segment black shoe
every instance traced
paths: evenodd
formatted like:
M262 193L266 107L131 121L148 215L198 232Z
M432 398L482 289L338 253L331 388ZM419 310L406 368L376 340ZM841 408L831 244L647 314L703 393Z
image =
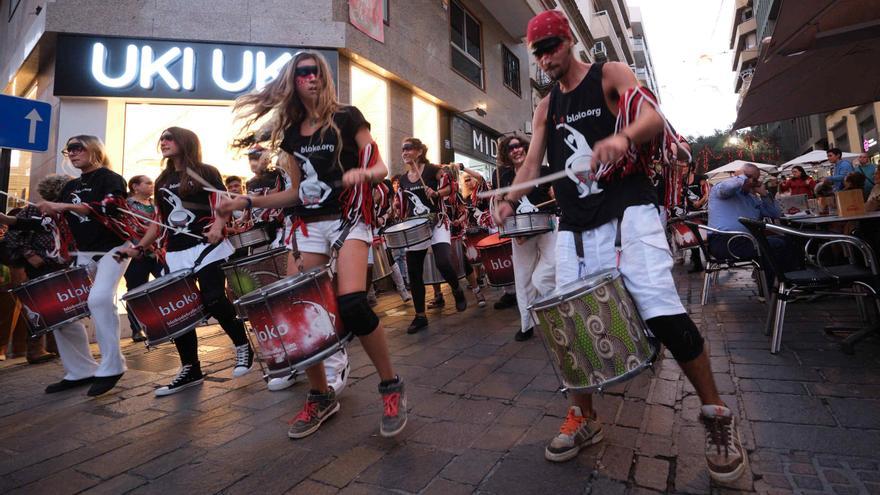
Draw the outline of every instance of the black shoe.
M456 310L459 312L464 312L467 308L467 300L464 292L460 287L459 290L454 292L453 293L455 300Z
M94 377L94 381L87 393L87 395L92 397L101 395L111 390L123 375L122 373L117 375L102 377Z
M181 391L187 388L201 384L204 380L204 375L201 371L199 363L183 365L177 375L168 385L156 389L154 393L158 397L171 395Z
M137 330L133 331L132 336L131 338L133 342L143 342L147 340L147 337L142 328Z
M515 294L510 294L504 293L501 297L494 305L495 310L499 310L517 306L517 302Z
M422 329L428 326L428 319L424 316L416 316L407 329L407 334L414 334L418 332Z
M61 381L48 385L45 389L45 394L51 394L87 385L94 381L94 377L88 377L77 380L72 380L62 379Z
M534 333L533 328L530 328L524 332L520 331L517 331L515 337L515 341L522 342L528 340L532 338Z
M445 302L444 298L440 297L441 298L436 298L428 303L427 308L430 309L439 309L445 307Z

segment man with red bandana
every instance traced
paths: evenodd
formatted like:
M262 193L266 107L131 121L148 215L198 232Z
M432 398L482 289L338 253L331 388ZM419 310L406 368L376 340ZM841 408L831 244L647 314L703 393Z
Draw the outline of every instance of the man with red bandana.
M534 17L528 24L527 41L539 67L557 83L536 108L533 123L533 139L524 164L519 168L513 185L536 179L546 150L551 172L567 172L552 184L561 213L556 246L556 288L560 288L590 274L617 267L649 330L670 350L702 400L701 419L707 430L705 454L711 478L723 482L734 481L744 472L747 460L731 410L725 406L717 391L701 334L682 306L671 273L673 263L658 211L658 201L650 170L652 152L661 152L667 167L682 150L678 136L661 115L654 96L639 85L629 66L616 62L587 64L573 55L573 38L566 18L560 11L546 11ZM566 461L576 456L580 449L602 441L603 430L589 394L570 392L572 405L558 435L546 446L545 457L551 461ZM524 189L510 191L496 209L496 223L511 215Z

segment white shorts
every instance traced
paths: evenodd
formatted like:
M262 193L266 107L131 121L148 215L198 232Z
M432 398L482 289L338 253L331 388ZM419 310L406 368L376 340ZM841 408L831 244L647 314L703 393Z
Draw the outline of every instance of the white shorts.
M421 243L405 248L406 251L417 251L426 250L433 245L442 243L451 244L451 234L446 222L440 222L434 227L431 239L429 239Z
M327 256L331 256L332 252L332 247L341 234L340 226L343 220L333 220L319 221L306 224L307 236L303 234L302 229L296 228L295 232L298 251L306 253L321 254ZM345 240L360 240L370 245L373 238L371 230L369 226L362 222L358 222L350 231Z
M202 252L210 246L208 243L202 243L187 249L166 253L165 260L170 273L180 270L187 269L193 269L195 264ZM195 269L196 272L208 265L215 262L224 260L233 254L235 250L227 238L210 251Z
M626 286L634 300L643 319L647 320L658 316L682 314L686 312L679 297L671 272L673 262L662 223L654 205L639 205L627 208L624 213L621 228L621 243L622 247L619 270ZM598 227L581 233L584 250L584 259L578 259L574 239L575 233L568 231L560 231L557 236L556 249L556 288L595 272L617 267L617 252L615 247L618 219Z

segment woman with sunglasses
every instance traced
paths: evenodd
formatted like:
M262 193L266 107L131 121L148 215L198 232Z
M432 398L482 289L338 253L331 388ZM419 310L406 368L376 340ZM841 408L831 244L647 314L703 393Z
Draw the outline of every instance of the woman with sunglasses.
M357 108L338 104L332 73L326 60L317 52L301 51L285 66L280 76L261 90L238 98L234 107L249 127L265 116L270 115L271 144L279 143L279 158L290 172L292 187L284 191L259 197L241 197L224 201L220 210L226 212L239 209L293 207L295 251L301 252L301 257L288 263L290 275L298 273L300 262L305 270L326 265L334 254L334 244L342 243L336 254L336 287L338 308L345 330L357 336L377 370L380 381L378 388L383 400L383 414L380 424L380 434L385 437L397 435L405 427L407 418L404 382L395 374L382 326L367 300L366 285L368 251L372 243L372 231L364 219L344 225L343 219L356 218L343 199L366 184L376 184L386 176L387 169L380 156L371 168L360 168L359 153L369 146L376 150L369 124ZM321 424L341 409L334 390L328 383L323 362L306 369L310 389L304 408L294 419L288 434L290 438L299 439L314 433Z
M516 237L512 245L512 255L515 283L515 295L521 318L521 326L515 334L515 341L525 341L533 336L533 324L528 309L540 296L547 294L555 288L555 254L556 232L552 231L542 234L525 237ZM530 142L525 135L515 133L499 140L498 165L495 176L495 187L506 187L512 184L517 172L524 162ZM555 205L544 204L552 200L552 192L550 184L543 184L533 188L521 197L514 207L516 214L538 211L550 212L556 209ZM546 174L550 167L541 167L542 175Z
M254 353L248 342L243 324L237 317L233 306L225 293L225 276L220 266L235 251L230 242L224 238L224 230L230 215L218 214L214 207L217 194L205 189L205 183L218 190L226 190L219 172L215 167L203 163L200 142L196 134L185 128L171 127L162 132L159 139L159 147L163 157L164 167L156 181L157 199L161 221L176 230L169 229L164 235L165 259L169 273L187 269L194 270L206 312L218 322L235 346L233 377L241 377L253 367ZM181 369L169 384L155 390L155 396L167 396L203 383L204 375L200 367L197 335L194 329L174 339L181 363ZM154 243L160 234L160 227L153 224L135 247L122 250L125 255L139 260ZM174 312L167 317L174 318Z
M83 326L72 326L54 333L66 374L63 380L45 388L48 394L91 383L88 396L98 396L112 389L127 369L120 347L120 327L115 295L117 287L127 268L128 260L117 263L112 256L130 245L102 223L89 205L101 202L108 195L125 198L127 185L123 177L112 171L103 143L96 136L78 135L69 139L62 154L82 173L79 177L67 182L61 191L59 202L42 201L37 206L44 215L64 215L77 250L76 265L89 266L93 281L88 297L88 305L101 355L100 364L95 361L90 351L88 336Z
M425 288L423 280L424 261L429 246L432 250L436 266L452 289L456 304L456 308L460 313L468 307L464 292L459 285L458 278L451 261L451 247L450 220L443 208L445 198L452 193L452 186L447 174L442 167L431 164L426 157L427 147L418 138L408 137L402 143L402 157L408 171L399 176L399 186L398 199L403 218L428 215L434 224L432 238L422 243L406 248L410 285L416 315L406 332L410 334L416 333L429 325L425 312Z

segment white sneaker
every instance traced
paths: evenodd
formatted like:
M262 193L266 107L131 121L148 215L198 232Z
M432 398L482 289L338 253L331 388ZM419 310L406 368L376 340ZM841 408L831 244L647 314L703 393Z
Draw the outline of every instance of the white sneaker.
M397 290L403 302L407 302L411 300L412 298L408 290L404 287Z
M292 373L284 377L272 378L268 381L267 386L268 390L273 391L278 391L286 389L290 387L296 383L296 373Z
M328 385L334 388L337 394L343 390L347 382L347 379L350 373L350 363L346 351L343 349L324 360L324 362Z
M243 345L235 347L235 363L233 371L233 377L239 377L248 373L254 366L255 358L254 353L249 344L243 344Z

